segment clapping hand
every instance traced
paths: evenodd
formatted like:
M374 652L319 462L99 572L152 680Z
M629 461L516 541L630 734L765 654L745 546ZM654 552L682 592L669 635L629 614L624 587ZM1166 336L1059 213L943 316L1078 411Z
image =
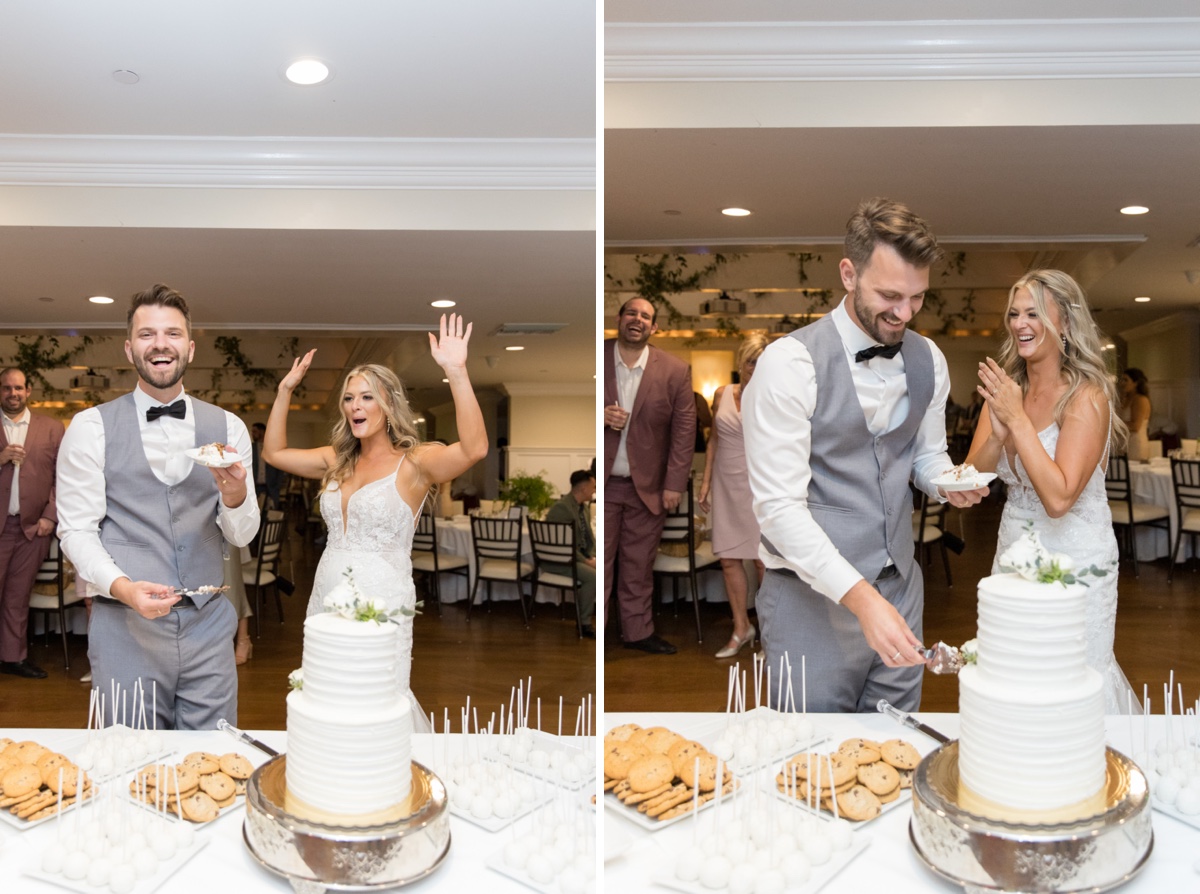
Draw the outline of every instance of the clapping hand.
M431 354L436 363L445 370L465 367L468 353L467 348L472 329L472 323L466 323L464 332L463 317L452 312L447 320L447 315L443 314L440 320L440 338L435 338L434 333L429 333Z
M313 348L302 357L294 360L292 367L279 384L279 388L290 393L299 385L310 366L314 355L317 349Z
M996 362L989 357L986 361L979 364L979 377L982 384L976 388L987 404L992 430L1000 441L1007 440L1010 425L1024 413L1023 402L1023 394L1020 386L1010 378Z

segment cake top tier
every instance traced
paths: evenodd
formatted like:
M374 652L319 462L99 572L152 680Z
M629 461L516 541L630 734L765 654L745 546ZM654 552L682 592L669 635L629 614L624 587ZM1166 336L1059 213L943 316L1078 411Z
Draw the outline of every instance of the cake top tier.
M1016 574L1000 574L983 579L979 585L977 665L980 673L988 678L1014 686L1041 688L1050 679L1066 686L1080 681L1086 669L1085 606L1088 588L1080 584L1042 583L1030 581Z

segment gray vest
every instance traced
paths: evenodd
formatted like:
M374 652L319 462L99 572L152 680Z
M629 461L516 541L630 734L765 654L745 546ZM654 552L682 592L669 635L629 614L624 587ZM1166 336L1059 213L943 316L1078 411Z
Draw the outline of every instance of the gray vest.
M812 417L811 478L808 494L808 510L839 552L870 583L890 558L902 575L908 577L914 552L911 524L913 503L909 485L917 433L933 395L934 370L931 350L925 340L914 332L905 331L902 348L909 401L908 416L896 428L878 437L871 435L857 396L842 341L831 315L790 334L807 347L814 365L817 384L817 400Z
M207 468L195 464L186 479L174 486L166 485L155 476L144 453L133 393L99 406L105 434L106 514L100 524L100 540L121 571L134 580L144 580L184 588L223 584L224 537L216 522L220 492ZM228 435L224 410L194 398L190 401L195 417L195 446L226 441ZM193 597L197 605L203 605L211 596Z

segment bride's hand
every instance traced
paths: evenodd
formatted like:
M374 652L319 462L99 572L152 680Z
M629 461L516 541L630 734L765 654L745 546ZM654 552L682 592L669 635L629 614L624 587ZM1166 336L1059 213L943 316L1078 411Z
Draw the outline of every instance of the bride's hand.
M315 348L307 352L303 357L295 359L290 370L281 381L279 386L280 390L285 390L290 393L300 384L310 365L316 350Z
M977 390L984 399L989 409L989 417L995 435L1002 441L1007 439L1010 427L1014 421L1024 414L1022 390L1019 385L1010 378L996 362L989 357L986 361L979 364L979 377L982 383Z
M431 354L436 363L445 370L455 367L465 367L468 352L467 348L472 328L471 322L464 325L461 315L451 313L448 320L444 313L440 321L440 338L435 338L434 333L429 334Z

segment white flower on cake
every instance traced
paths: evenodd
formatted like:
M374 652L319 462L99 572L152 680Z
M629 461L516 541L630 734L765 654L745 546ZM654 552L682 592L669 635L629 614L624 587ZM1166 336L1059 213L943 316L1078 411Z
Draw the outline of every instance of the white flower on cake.
M977 639L972 639L963 644L959 651L963 664L973 664L977 663L978 655L978 643Z
M1077 571L1072 558L1062 553L1051 554L1045 547L1031 521L1026 528L1026 533L997 558L1000 570L1015 573L1028 580L1046 584L1058 582L1064 586L1073 584L1088 585L1084 577L1103 577L1110 572L1095 565Z
M288 681L289 689L294 690L303 690L303 670L299 668L292 671L288 677Z
M352 569L347 568L344 574L345 580L337 585L324 597L323 605L327 612L332 612L350 620L399 623L396 619L400 616L410 617L416 615L422 603L418 601L413 607L403 606L389 608L385 600L368 598L360 594L354 583Z

